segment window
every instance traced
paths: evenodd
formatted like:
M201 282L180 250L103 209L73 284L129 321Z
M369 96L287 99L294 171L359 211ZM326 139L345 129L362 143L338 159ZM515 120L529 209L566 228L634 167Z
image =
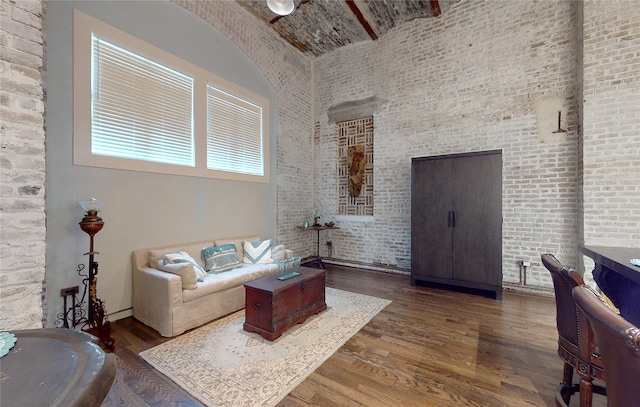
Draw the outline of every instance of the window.
M262 134L262 108L256 105L208 85L207 90L208 111L207 130L207 168L222 171L233 171L255 175L263 175Z
M266 99L76 10L74 16L74 164L110 168L259 182L269 182L268 159L268 103Z
M93 35L92 54L93 69L92 76L92 123L91 154L109 156L188 166L194 167L193 125L192 121L193 79L187 76L123 49Z

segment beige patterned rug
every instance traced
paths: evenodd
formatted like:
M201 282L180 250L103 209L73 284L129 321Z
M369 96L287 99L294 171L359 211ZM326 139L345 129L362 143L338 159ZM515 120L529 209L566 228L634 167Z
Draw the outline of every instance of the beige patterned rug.
M273 406L280 401L367 323L392 301L339 290L326 287L327 310L290 329L274 342L267 341L257 334L245 332L242 328L244 321L244 309L227 317L217 320L177 338L140 353L140 356L207 406L232 407Z

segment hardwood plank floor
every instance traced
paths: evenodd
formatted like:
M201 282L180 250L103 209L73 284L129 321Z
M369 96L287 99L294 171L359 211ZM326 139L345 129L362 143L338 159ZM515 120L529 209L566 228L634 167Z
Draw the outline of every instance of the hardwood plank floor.
M511 406L554 406L554 392L562 377L562 363L557 354L557 332L555 326L555 307L553 298L505 292L501 301L474 295L423 287L412 287L407 276L328 265L327 286L388 299L393 301L283 400L278 406L300 407L309 406ZM115 338L118 369L115 382L102 406L201 406L201 403L138 357L137 353L171 339L160 337L158 333L130 317L112 323L112 333ZM606 407L606 398L594 394L594 407ZM573 396L571 406L578 406L578 396Z

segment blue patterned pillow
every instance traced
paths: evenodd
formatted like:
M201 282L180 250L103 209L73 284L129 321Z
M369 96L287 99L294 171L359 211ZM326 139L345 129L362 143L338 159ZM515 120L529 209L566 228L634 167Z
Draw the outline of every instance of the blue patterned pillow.
M224 244L226 245L203 248L200 255L205 262L205 268L207 272L215 273L219 273L230 270L240 265L241 263L236 250L235 244Z
M273 243L271 239L263 241L251 242L243 241L242 243L244 254L243 262L246 263L261 264L272 263L272 250L271 250Z
M205 271L199 263L185 251L181 251L179 252L166 254L161 261L162 265L184 263L192 263L195 271L199 282L202 278L206 273Z

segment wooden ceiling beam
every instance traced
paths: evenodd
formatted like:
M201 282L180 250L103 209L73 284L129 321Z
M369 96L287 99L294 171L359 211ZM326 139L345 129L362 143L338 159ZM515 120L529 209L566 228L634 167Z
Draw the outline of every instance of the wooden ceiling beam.
M378 37L371 26L366 19L353 0L345 0L346 3L359 22L374 42Z

